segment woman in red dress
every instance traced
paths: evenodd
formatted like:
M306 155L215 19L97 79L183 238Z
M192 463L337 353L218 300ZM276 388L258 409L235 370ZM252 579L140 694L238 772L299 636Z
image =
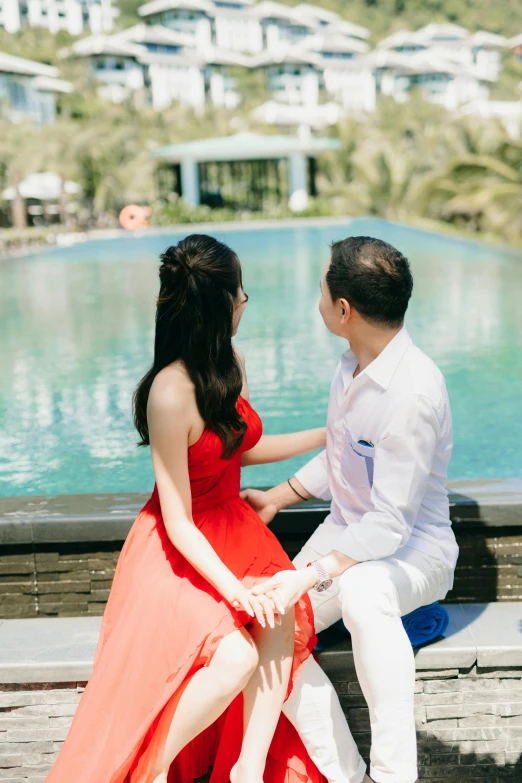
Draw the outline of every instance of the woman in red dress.
M191 235L162 254L153 364L135 391L134 419L143 445L150 445L156 483L151 497L135 520L121 550L102 623L93 668L66 739L46 783L190 783L213 766L211 783L320 783L322 779L281 709L299 667L316 643L311 606L307 595L284 615L277 597L254 596L250 588L274 574L293 567L276 538L239 494L241 465L286 459L324 445L324 429L286 435L261 437L261 421L250 405L242 358L231 345L248 297L243 292L240 261L229 247L206 235Z

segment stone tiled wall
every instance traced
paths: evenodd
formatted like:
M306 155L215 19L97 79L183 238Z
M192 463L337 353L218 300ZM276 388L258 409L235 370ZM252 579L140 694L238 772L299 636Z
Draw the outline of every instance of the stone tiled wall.
M57 544L32 546L22 545L4 547L0 556L0 618L17 618L63 616L75 616L89 614L101 615L104 610L122 542L93 542L89 543Z
M71 682L73 683L13 684L0 684L0 782L5 783L43 783L55 760L64 741L85 686L86 682Z
M484 783L497 783L507 780L517 783L522 779L522 670L469 670L418 672L416 684L416 716L419 746L419 780L429 783L459 783L477 781ZM61 684L0 685L0 782L5 783L43 783L62 745L86 682L73 682ZM329 673L336 686L357 744L365 757L369 755L370 739L368 712L353 670L342 671L342 667Z
M88 542L76 543L3 546L0 556L0 618L22 617L73 616L89 614L102 615L122 542ZM449 602L486 602L500 600L522 600L522 527L505 529L488 528L472 533L457 533L460 551L454 589L448 597ZM304 541L287 540L282 543L292 558Z
M419 754L419 780L429 783L462 783L466 781L480 781L484 783L497 783L508 780L518 783L522 780L522 671L508 670L479 670L475 666L471 670L417 671L416 690L416 719ZM358 747L368 761L370 745L370 731L368 711L354 672L349 677L338 672L329 672L338 692Z

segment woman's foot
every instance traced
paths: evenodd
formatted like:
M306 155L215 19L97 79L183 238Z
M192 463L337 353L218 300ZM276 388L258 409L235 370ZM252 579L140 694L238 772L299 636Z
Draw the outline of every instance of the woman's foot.
M239 760L233 767L230 774L230 783L263 783L263 779L262 776L257 776L250 771L246 771Z

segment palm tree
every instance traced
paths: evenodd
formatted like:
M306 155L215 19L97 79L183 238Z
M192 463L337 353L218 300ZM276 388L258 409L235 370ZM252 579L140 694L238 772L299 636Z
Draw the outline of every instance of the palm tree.
M443 220L481 232L494 232L509 241L520 241L522 234L522 145L510 139L501 127L493 123L479 124L472 128L466 123L448 129L447 138L453 148L453 153L439 170L431 173L423 179L416 191L415 198L418 208L430 217Z
M6 172L6 183L14 189L14 196L11 207L14 227L21 230L27 226L27 221L25 203L19 191L19 183L30 173L39 170L46 155L45 145L39 137L38 130L33 126L7 125L3 127L0 136L0 157ZM20 138L24 138L23 144L20 143Z

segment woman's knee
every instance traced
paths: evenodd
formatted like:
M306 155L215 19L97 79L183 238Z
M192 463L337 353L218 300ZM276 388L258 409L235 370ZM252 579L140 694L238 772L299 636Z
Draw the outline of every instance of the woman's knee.
M254 673L259 663L259 655L254 640L243 628L226 637L222 640L218 649L220 661L224 664L221 668L221 676L224 684L228 683L232 689L236 689L239 684L243 688Z

